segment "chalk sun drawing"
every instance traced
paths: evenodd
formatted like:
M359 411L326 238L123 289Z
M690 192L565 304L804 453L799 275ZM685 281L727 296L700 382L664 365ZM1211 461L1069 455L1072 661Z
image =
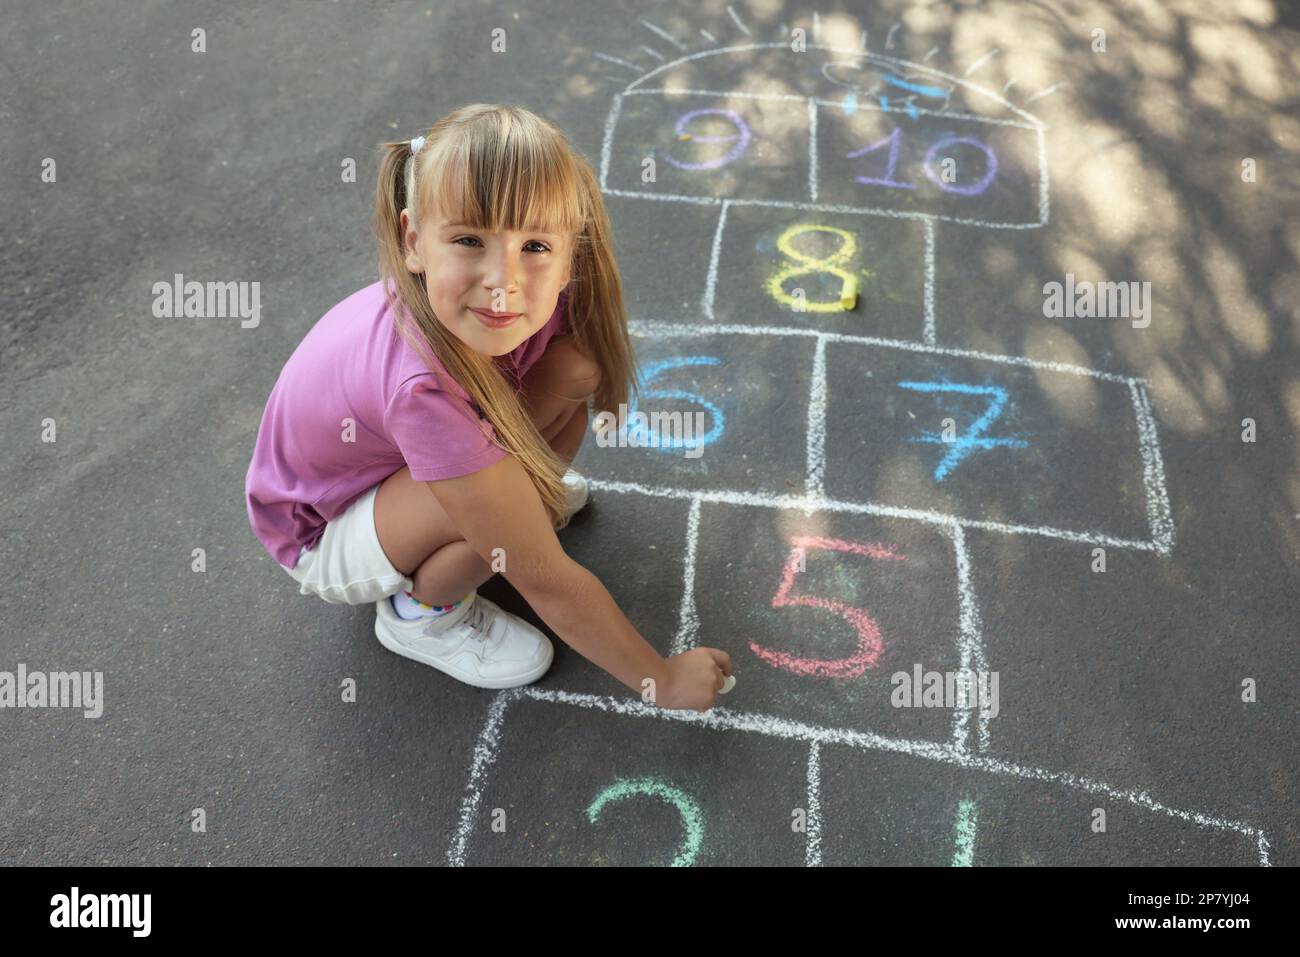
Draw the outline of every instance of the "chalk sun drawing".
M939 444L947 447L947 451L933 472L936 481L942 481L975 450L985 451L999 447L1026 448L1029 443L1017 437L987 437L986 432L1003 413L1008 402L1007 390L994 386L980 386L942 381L900 381L898 387L924 393L950 393L985 396L991 400L984 412L962 433L949 440L938 433L924 433L920 436L908 438L910 442Z

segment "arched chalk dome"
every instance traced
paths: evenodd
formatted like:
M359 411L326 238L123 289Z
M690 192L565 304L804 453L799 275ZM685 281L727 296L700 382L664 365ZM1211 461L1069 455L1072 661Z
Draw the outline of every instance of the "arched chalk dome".
M610 195L710 205L724 203L944 221L991 228L1039 228L1049 221L1049 190L1043 122L993 90L933 67L853 48L809 43L798 53L786 42L749 44L695 52L663 64L632 80L614 99L605 124L600 173L602 188Z

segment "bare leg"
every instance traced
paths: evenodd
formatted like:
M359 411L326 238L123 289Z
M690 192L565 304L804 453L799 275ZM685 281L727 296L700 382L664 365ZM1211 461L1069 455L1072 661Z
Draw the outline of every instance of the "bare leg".
M494 575L493 570L465 541L425 483L413 480L405 467L383 481L375 503L375 521L380 543L395 568L412 577L415 598L429 604L449 604L462 598ZM522 397L532 420L555 453L567 462L573 460L585 436L587 423L586 398L597 388L590 375L591 363L560 339L556 340L525 378Z

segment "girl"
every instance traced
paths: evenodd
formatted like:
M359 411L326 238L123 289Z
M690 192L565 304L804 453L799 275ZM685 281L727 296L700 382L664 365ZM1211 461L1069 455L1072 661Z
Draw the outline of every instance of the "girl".
M594 173L555 127L522 108L477 104L457 109L414 140L383 144L373 225L379 242L380 280L338 303L317 322L287 361L268 399L246 481L247 508L254 533L306 593L337 603L376 603L376 636L385 647L479 687L504 688L533 683L549 669L554 649L542 632L477 594L477 587L499 570L562 640L643 697L667 708L707 710L730 678L731 659L719 649L699 648L664 659L638 634L596 576L566 556L555 534L587 500L586 480L568 468L587 432L588 399L600 410L616 410L636 380L607 212Z

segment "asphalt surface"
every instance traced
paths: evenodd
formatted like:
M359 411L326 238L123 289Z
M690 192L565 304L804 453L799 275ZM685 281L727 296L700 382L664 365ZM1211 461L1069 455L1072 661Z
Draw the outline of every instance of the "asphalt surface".
M6 207L0 338L3 409L0 670L103 672L102 716L70 708L0 707L0 862L11 864L1296 864L1297 820L1300 591L1300 234L1297 22L1264 2L1231 14L1210 2L1141 15L1110 5L878 6L868 16L784 5L634 3L220 4L31 5L6 17L0 175ZM471 688L383 649L373 637L374 610L305 599L250 533L242 487L264 403L285 359L325 310L378 276L368 227L377 143L418 133L454 106L473 101L519 103L557 123L598 171L607 144L606 193L641 364L655 374L645 408L707 413L704 451L584 446L576 465L596 481L591 504L560 536L568 553L599 576L631 621L662 652L707 644L732 654L738 685L709 716L656 712L557 639L554 667L536 686L503 694ZM260 282L260 321L154 317L152 286L185 279ZM894 706L892 674L976 667L1000 675L996 712ZM1045 316L1043 284L1076 280L1150 282L1150 320ZM854 309L794 312L780 295L835 304L843 276L859 281ZM499 577L482 594L544 626ZM806 29L808 50L790 50L790 26ZM645 156L658 159L655 183L640 180Z

